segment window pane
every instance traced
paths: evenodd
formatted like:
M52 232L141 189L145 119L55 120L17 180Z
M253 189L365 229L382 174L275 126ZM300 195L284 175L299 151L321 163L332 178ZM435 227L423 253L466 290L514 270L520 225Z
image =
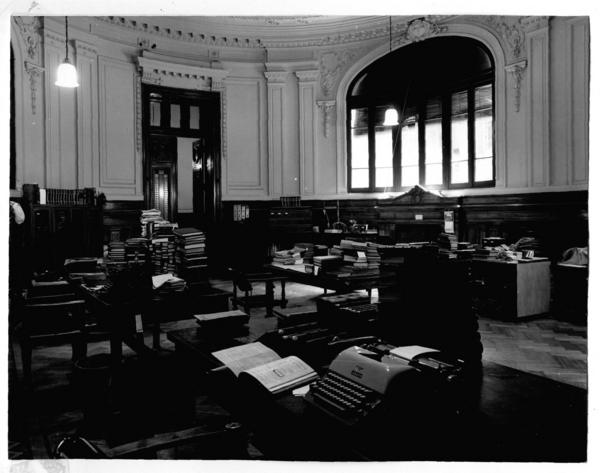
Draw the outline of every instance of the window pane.
M491 84L478 87L475 90L475 154L476 158L490 157L493 156L493 129L492 106L492 87Z
M173 128L180 128L180 105L178 104L171 104L170 107L170 127Z
M437 164L426 164L426 176L425 178L426 184L433 185L441 185L443 182L443 168L441 163Z
M468 182L468 161L460 161L456 162L451 162L451 183L464 183Z
M351 168L368 168L369 164L368 137L368 132L367 128L357 128L352 130L351 149Z
M402 166L413 165L418 165L419 157L418 130L418 122L416 116L411 116L403 121L401 135L402 146L401 147L401 162Z
M369 188L369 169L352 169L352 188Z
M468 104L468 98L466 90L452 95L451 137L451 161L462 161L468 159L468 116L467 112ZM451 182L465 182L463 181L454 181L454 177Z
M441 119L436 119L434 120L427 120L425 124L425 159L426 163L442 163L442 124Z
M375 127L376 167L392 167L393 157L393 146L392 135L393 127Z
M150 126L154 126L158 127L160 126L161 118L161 103L156 101L151 101L150 104Z
M393 187L393 167L383 167L381 168L376 168L376 187Z
M368 108L359 108L351 110L351 128L363 128L368 126Z
M200 114L199 107L197 106L190 106L189 109L189 128L192 129L199 129L200 127Z
M407 166L402 167L402 171L401 186L411 186L419 183L419 170L418 166Z
M488 181L493 179L493 158L486 158L482 159L475 159L475 181L479 182L484 181Z

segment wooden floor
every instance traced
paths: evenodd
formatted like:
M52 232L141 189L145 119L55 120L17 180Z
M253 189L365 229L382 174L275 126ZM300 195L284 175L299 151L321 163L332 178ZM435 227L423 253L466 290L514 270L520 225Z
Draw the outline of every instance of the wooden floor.
M17 378L11 380L11 421L14 427L10 432L9 451L11 458L26 457L47 458L56 444L65 434L75 432L81 423L82 415L70 385L72 370L70 346L35 349L33 359L34 398L25 405L20 401L19 380L21 364L19 349L14 346L12 362L17 369ZM529 321L509 322L480 319L479 326L484 347L484 359L587 389L587 327L547 317ZM323 293L322 289L291 283L287 284L286 291L290 306L304 306L314 304L314 298ZM194 320L185 320L162 324L161 344L164 358L172 360L174 347L166 338L165 333L170 330L194 326ZM253 309L250 326L251 333L260 333L275 327L275 318L265 318L265 309ZM195 400L198 414L226 414L215 404L205 397ZM88 355L108 353L108 341L89 343ZM125 358L135 364L136 355L125 347L124 354ZM215 281L215 286L230 290L229 282ZM151 344L151 333L146 333L147 343ZM260 458L260 452L254 452L255 457ZM259 286L256 293L263 291Z

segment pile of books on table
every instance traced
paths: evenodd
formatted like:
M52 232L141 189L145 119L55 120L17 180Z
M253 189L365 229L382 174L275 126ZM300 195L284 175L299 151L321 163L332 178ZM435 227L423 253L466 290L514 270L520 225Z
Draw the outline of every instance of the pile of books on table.
M112 263L125 263L125 243L121 241L112 241L108 243L107 260Z
M273 263L277 263L287 265L299 265L304 263L301 253L303 249L296 248L289 250L281 250L274 253L273 259Z
M207 277L207 273L208 263L206 253L206 238L205 233L195 228L190 227L173 229L173 233L175 237L175 261L178 275L189 281L191 280L196 281Z
M153 274L171 273L175 271L175 246L174 235L169 236L164 236L156 237L151 240L152 255L151 257Z
M128 238L125 243L125 261L128 263L140 264L144 264L148 262L149 254L149 246L147 238Z
M323 256L316 256L313 258L314 270L314 274L316 275L324 273L331 273L339 270L343 263L343 258L338 255L327 255Z
M369 242L361 242L349 240L341 240L340 244L335 246L330 250L330 254L342 257L344 264L342 268L340 268L341 272L340 276L350 276L360 273L360 275L375 274L379 272L381 260L378 250L378 244Z
M148 231L150 223L154 224L155 222L162 221L162 216L160 211L156 209L147 209L141 211L140 221L141 227L141 237L151 237L152 231Z
M174 276L172 273L162 274L153 276L152 279L153 289L159 294L164 296L168 294L177 292L181 292L185 289L186 285L185 280Z

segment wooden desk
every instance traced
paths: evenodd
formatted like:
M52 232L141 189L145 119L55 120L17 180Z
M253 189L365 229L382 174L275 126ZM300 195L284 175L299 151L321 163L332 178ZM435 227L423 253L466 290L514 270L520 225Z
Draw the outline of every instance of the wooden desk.
M550 309L550 261L546 258L534 258L529 260L509 261L474 258L472 262L472 273L473 279L476 283L480 314L511 319L548 313Z
M407 385L405 398L393 403L388 402L382 413L352 427L343 427L309 405L301 398L286 393L274 396L255 395L244 391L232 374L225 369L211 374L205 384L216 399L253 429L255 442L268 459L287 460L435 460L458 461L537 461L580 462L586 459L587 426L586 421L587 391L490 362L485 362L480 373L471 373L450 397L429 392L422 396ZM177 352L189 360L196 373L220 365L209 352L250 341L250 337L205 341L200 330L193 328L168 333L168 339L175 343Z

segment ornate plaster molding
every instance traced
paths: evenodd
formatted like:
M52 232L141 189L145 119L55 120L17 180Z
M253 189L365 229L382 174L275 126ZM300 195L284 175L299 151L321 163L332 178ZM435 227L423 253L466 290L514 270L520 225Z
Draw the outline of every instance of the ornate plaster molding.
M24 66L29 78L31 98L31 106L32 114L36 114L37 107L36 104L37 92L38 78L42 75L45 70L44 68L28 61L25 61Z
M15 16L14 18L15 22L19 28L22 38L25 44L28 58L33 61L37 60L39 58L42 28L43 28L42 18L35 16Z
M331 97L339 80L346 68L360 56L364 52L365 48L356 48L349 50L342 50L328 51L321 54L319 62L321 84L321 88L324 96L328 98Z
M327 139L330 134L331 125L335 114L336 100L322 100L317 102L317 106L321 109L323 116L323 125L324 135Z
M417 18L412 20L407 23L404 29L396 39L396 43L404 44L421 41L440 34L447 31L447 26L443 26L431 19L427 17ZM393 26L392 28L392 35L393 33Z
M527 32L543 28L548 26L549 16L528 16L524 17L514 16L486 16L483 20L494 29L499 34L506 44L510 53L510 57L514 60L519 59L525 56L525 36Z
M109 16L107 17L97 17L98 20L107 23L129 29L138 32L148 33L159 36L171 39L216 46L251 48L258 48L263 47L259 38L249 38L226 36L218 36L215 34L210 34L198 32L177 30L166 27L155 25L128 17L123 17Z
M143 152L142 151L143 137L143 128L142 123L143 119L142 108L142 72L138 67L136 75L135 89L136 97L135 111L136 115L136 148L139 153Z
M75 49L76 55L80 55L92 58L94 58L98 55L98 51L96 47L87 43L75 39Z
M142 57L137 57L138 67L142 74L141 78L142 82L160 85L167 85L206 90L212 90L213 84L222 82L227 75L229 71L220 69L214 69L159 61Z
M299 82L315 82L318 80L319 74L319 70L303 70L301 71L295 71L295 75L297 76Z
M521 88L522 80L524 76L527 65L527 60L523 60L518 62L510 64L505 67L505 71L511 74L513 79L514 99L515 112L519 112L520 108L521 94Z
M269 85L272 84L284 84L286 81L288 74L288 72L284 71L265 71L264 73L265 77L267 80Z

